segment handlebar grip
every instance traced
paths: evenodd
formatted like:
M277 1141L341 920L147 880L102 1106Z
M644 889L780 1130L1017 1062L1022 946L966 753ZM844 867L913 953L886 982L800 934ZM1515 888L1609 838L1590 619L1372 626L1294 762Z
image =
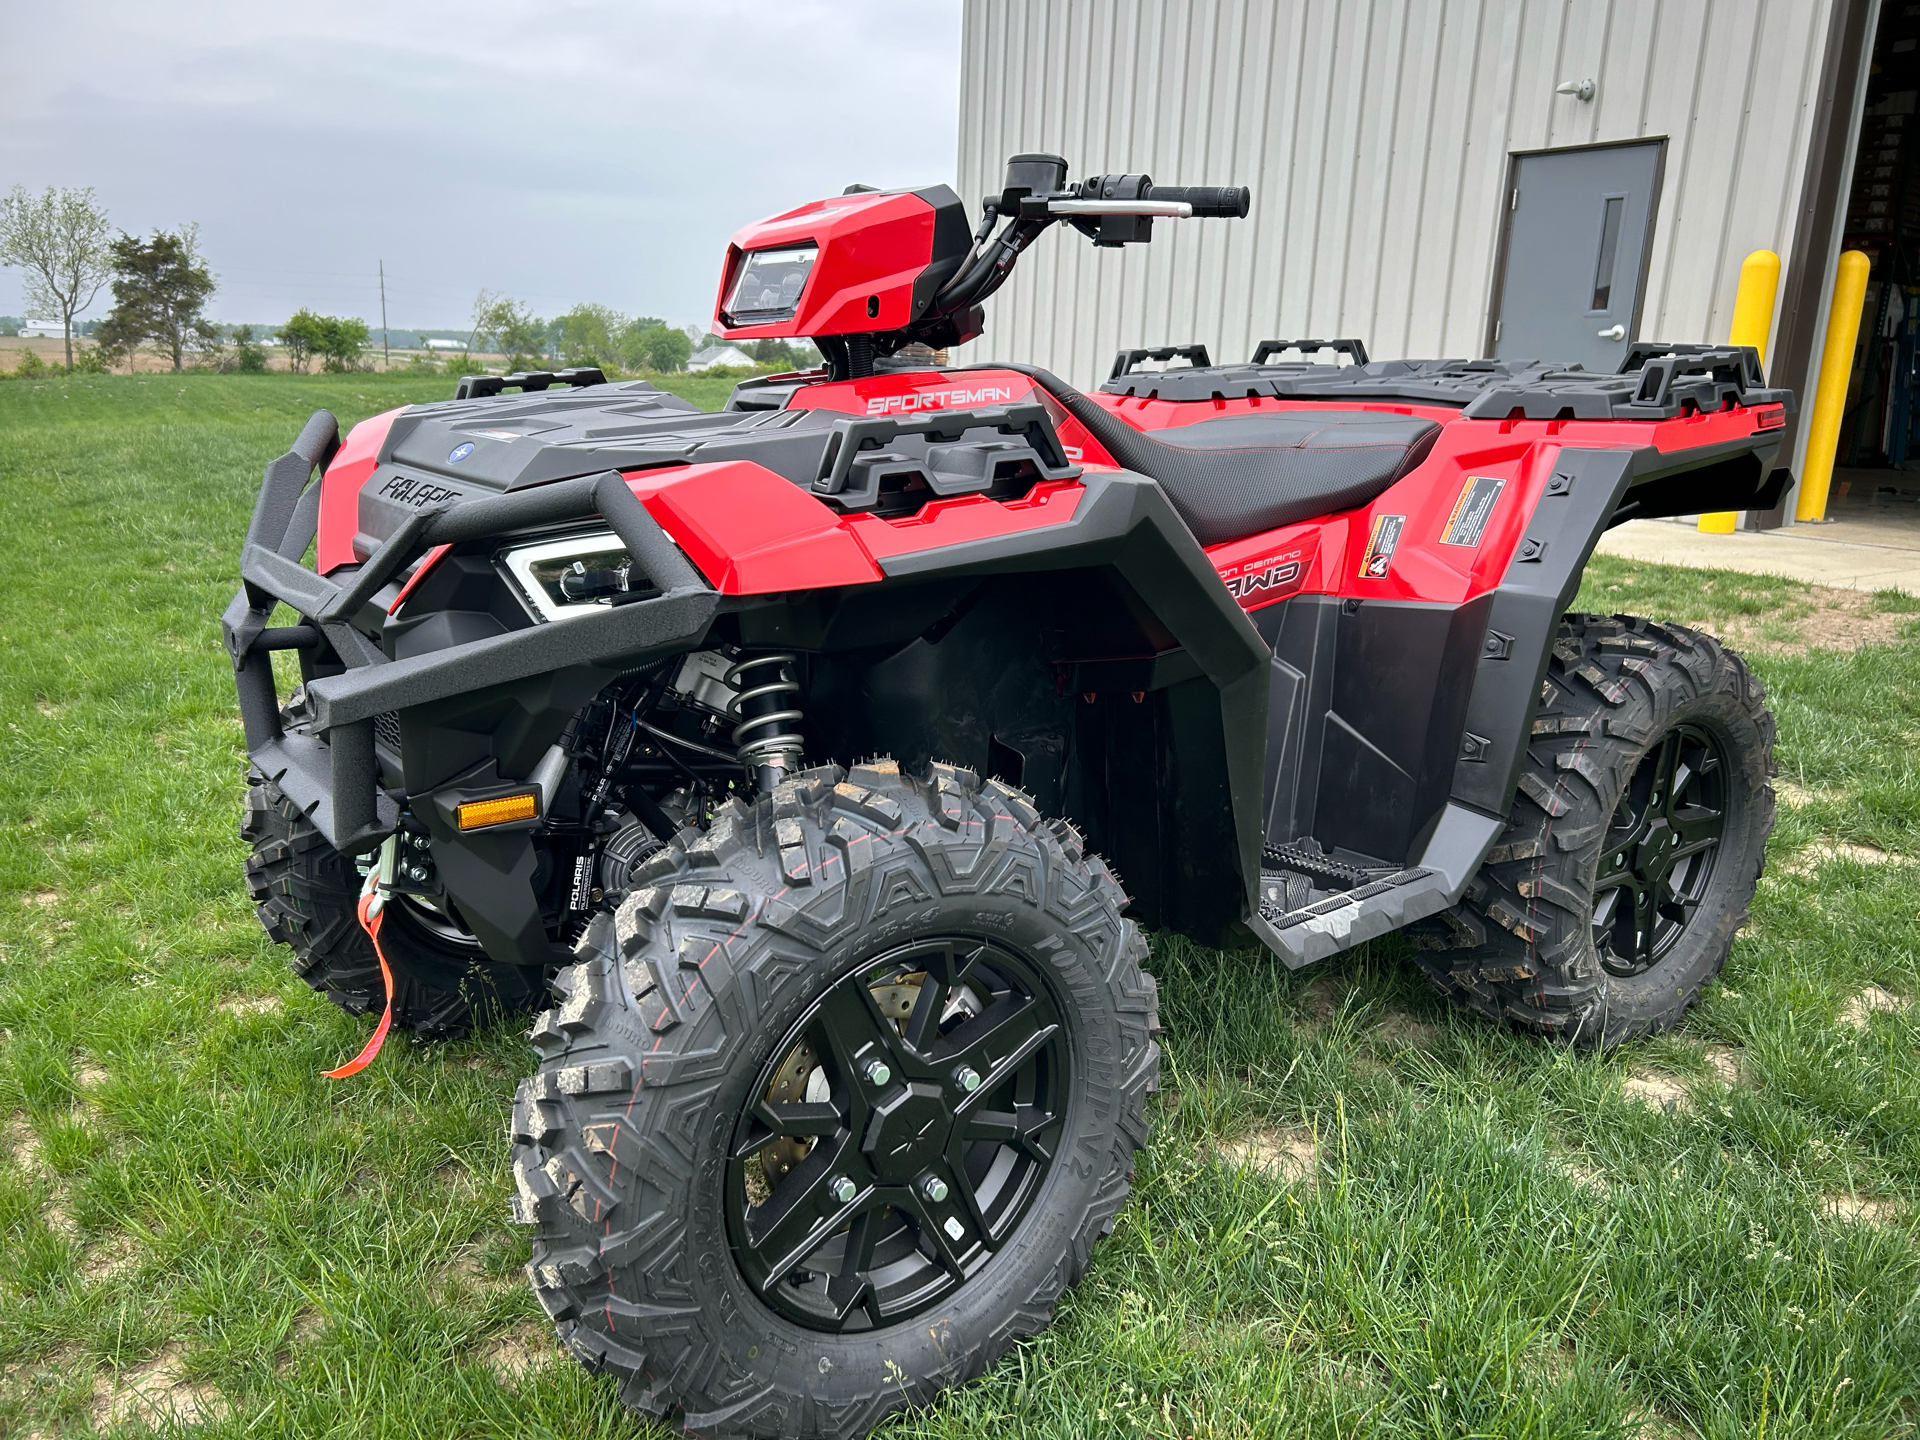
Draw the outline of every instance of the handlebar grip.
M1190 204L1194 218L1243 218L1248 214L1250 205L1250 188L1241 186L1219 187L1195 186L1177 186L1154 184L1143 198L1158 201L1184 202Z

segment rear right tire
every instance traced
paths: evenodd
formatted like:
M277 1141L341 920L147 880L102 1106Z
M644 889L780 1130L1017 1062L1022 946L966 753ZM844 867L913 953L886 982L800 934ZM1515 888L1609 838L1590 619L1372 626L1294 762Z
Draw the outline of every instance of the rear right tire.
M1409 928L1420 962L1434 985L1461 1007L1585 1046L1607 1045L1676 1025L1726 961L1756 887L1773 821L1774 724L1761 687L1739 656L1701 632L1635 617L1566 616L1557 637L1509 822L1455 910Z

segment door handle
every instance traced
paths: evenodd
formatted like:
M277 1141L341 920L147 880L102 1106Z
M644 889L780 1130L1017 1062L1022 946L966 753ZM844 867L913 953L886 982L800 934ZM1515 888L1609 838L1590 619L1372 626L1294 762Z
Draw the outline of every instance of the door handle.
M1612 327L1598 331L1598 338L1614 341L1624 340L1626 332L1623 324L1616 323Z

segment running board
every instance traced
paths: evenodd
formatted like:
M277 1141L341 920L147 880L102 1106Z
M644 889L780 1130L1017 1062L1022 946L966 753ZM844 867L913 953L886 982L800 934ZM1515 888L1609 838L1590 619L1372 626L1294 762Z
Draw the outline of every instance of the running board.
M1447 908L1453 901L1444 878L1436 871L1418 868L1398 871L1350 890L1337 892L1298 909L1286 910L1284 901L1267 898L1271 891L1284 895L1284 873L1262 871L1262 904L1249 922L1255 933L1291 967L1296 969Z
M1446 909L1458 900L1505 822L1450 802L1415 865L1402 869L1362 870L1308 848L1290 844L1267 847L1261 877L1259 906L1248 918L1249 928L1293 970ZM1321 887L1327 880L1351 882L1335 892Z

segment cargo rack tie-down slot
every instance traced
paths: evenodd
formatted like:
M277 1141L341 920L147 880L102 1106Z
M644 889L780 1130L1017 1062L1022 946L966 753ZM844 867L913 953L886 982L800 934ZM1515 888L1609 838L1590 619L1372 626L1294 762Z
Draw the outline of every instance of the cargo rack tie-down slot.
M379 789L374 733L375 716L577 665L666 653L703 634L719 603L716 595L615 470L551 483L524 491L457 502L409 517L342 586L299 563L317 527L319 485L307 482L337 451L337 422L323 410L312 416L292 450L268 465L242 555L242 586L222 617L223 637L233 663L247 746L254 763L345 853L370 848L398 822L397 805ZM595 515L605 520L661 594L556 625L538 625L394 661L349 623L410 560L434 547ZM342 672L318 675L304 687L313 713L310 733L287 734L282 726L271 652L289 648L329 651ZM304 623L276 628L266 623L278 602L298 611Z
M1083 472L1067 455L1045 406L1031 402L979 409L934 411L915 416L847 418L835 421L811 492L844 511L877 509L888 482L918 475L932 496L945 498L991 491L1004 466L1032 463L1035 480L1073 479ZM896 454L887 448L893 441L907 436L926 437L925 455ZM966 439L969 434L983 431L1008 439Z

